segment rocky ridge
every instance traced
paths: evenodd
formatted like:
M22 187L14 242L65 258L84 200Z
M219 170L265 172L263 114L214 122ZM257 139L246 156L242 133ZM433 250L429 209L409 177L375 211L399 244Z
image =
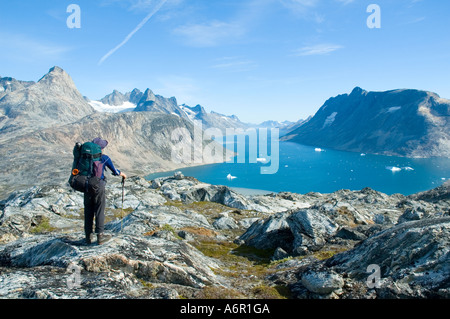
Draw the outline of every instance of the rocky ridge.
M450 187L448 183L437 189L413 196L394 195L390 196L368 189L357 191L342 190L331 194L310 193L306 194L283 193L264 195L244 196L224 186L206 184L178 173L174 176L148 181L138 177L130 178L126 184L122 210L121 183L112 179L107 187L107 231L114 237L103 246L83 244L83 197L62 184L33 187L24 192L17 192L0 202L0 298L262 298L450 298L450 265L448 236L450 231ZM369 275L368 266L376 264L381 268L377 287L370 288L367 282Z

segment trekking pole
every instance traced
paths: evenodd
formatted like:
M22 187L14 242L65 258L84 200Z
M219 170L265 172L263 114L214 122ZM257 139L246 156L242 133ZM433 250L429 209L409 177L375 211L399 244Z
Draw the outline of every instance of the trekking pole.
M123 217L124 203L124 191L125 179L126 178L122 177L122 200L121 217L121 232L122 234L123 226L123 221L124 215Z

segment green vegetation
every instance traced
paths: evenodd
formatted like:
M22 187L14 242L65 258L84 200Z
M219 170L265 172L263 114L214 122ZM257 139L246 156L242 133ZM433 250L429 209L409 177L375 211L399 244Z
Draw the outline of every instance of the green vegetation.
M109 208L105 209L105 223L118 219L122 219L134 211L133 210L131 207L123 209L120 208L112 209Z
M288 257L281 260L271 261L275 249L258 249L250 246L237 244L229 240L220 240L219 232L201 227L185 227L181 229L193 235L195 239L190 243L206 256L216 259L220 266L212 270L219 276L225 277L233 283L231 288L207 286L201 290L198 297L202 299L241 299L246 298L269 299L281 299L292 298L289 288L283 285L275 286L269 285L266 278L270 275L287 269L277 269L278 265L292 259L302 259L306 256L296 257ZM204 215L212 223L221 213L226 212L236 220L255 216L254 212L239 210L233 210L226 206L212 202L204 202L184 203L180 201L168 201L164 205L176 207L183 210L188 209ZM331 246L313 253L312 256L320 260L325 260L346 249L340 246ZM241 235L242 230L221 230L220 234L232 238ZM340 213L349 223L353 222L347 218L348 211L344 208ZM176 232L171 226L165 225L166 230Z
M52 226L51 227L50 221L48 217L41 217L37 223L37 224L31 226L30 233L36 234L40 234L52 232L52 231L56 230L56 228Z
M347 247L337 246L335 247L329 247L326 249L322 249L318 251L313 253L312 255L316 258L320 260L325 260L330 258L337 254L345 251L349 249Z

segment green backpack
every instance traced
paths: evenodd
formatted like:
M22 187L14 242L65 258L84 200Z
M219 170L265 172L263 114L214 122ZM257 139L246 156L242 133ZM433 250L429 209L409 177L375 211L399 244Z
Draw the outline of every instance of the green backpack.
M85 193L91 190L97 190L98 186L103 170L103 164L101 163L102 151L100 146L92 142L88 142L83 144L79 143L76 144L73 150L74 159L72 167L72 173L69 182L70 185L74 190Z

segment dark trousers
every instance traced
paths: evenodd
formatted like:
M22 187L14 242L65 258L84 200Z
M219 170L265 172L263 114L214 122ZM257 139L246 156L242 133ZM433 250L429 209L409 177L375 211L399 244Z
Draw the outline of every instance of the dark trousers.
M95 217L95 234L103 233L104 229L105 213L106 200L105 195L105 189L106 183L105 181L101 181L97 191L90 191L84 194L84 208L85 228L85 232L88 237L93 231L93 223Z

